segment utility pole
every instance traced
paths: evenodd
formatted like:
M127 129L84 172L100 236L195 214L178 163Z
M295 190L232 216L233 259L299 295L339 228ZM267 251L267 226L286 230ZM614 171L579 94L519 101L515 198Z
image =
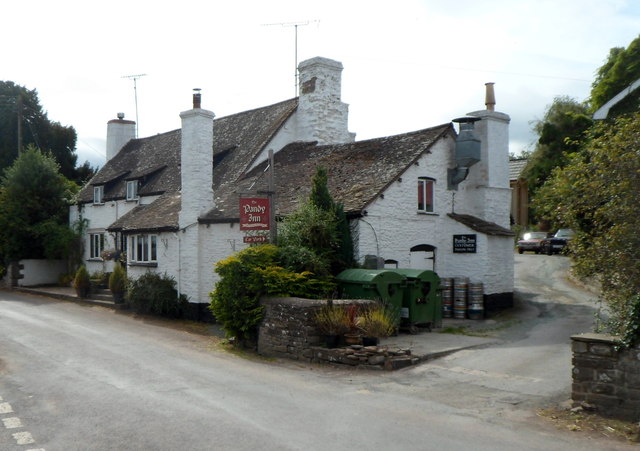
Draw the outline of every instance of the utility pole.
M135 75L128 75L120 77L123 78L132 79L134 83L134 97L135 101L136 121L135 137L138 138L139 121L138 114L137 90L137 79L147 75L148 74L137 74Z
M308 25L312 22L319 22L317 19L312 21L305 21L295 22L279 23L263 24L263 26L274 26L278 25L284 27L294 27L294 60L295 64L294 71L294 97L298 97L298 27Z
M276 245L277 243L277 224L275 215L276 209L275 201L274 166L274 154L273 149L268 149L269 166L270 170L269 171L268 188L269 192L268 196L270 201L269 203L270 215L270 243Z

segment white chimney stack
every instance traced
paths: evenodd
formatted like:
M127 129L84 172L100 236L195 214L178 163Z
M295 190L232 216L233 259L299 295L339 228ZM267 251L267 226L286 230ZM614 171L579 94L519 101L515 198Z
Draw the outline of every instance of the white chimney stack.
M110 120L107 125L106 157L106 161L108 161L116 155L129 140L135 139L136 129L136 125L135 121L125 120L124 117L125 117L124 113L117 113L117 119Z
M201 97L198 89L193 96L193 109L179 113L182 121L181 138L181 209L179 217L179 227L183 228L196 222L200 215L213 208L213 120L216 114L200 107Z
M342 63L326 58L316 57L302 62L298 65L299 73L299 97L297 127L297 140L316 141L320 144L327 144L353 142L356 135L348 131L348 104L341 102L341 75L343 68Z

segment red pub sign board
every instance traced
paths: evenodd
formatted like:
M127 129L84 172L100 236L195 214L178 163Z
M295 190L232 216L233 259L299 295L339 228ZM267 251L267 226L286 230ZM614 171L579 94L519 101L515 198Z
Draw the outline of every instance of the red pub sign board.
M240 230L246 231L253 230L261 230L265 231L270 229L269 204L269 198L240 198Z

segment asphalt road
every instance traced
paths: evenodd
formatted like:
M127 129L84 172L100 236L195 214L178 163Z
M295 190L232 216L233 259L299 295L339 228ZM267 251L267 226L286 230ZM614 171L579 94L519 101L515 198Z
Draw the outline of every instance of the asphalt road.
M173 329L158 321L145 320L105 309L0 291L0 449L4 451L25 450L415 450L543 450L627 449L624 445L589 439L556 429L536 417L534 409L569 397L570 379L569 335L589 330L593 311L590 296L566 284L553 268L567 263L562 256L517 255L519 306L495 324L496 344L484 349L466 351L407 370L393 373L355 371L284 362L243 358L220 351L209 337Z

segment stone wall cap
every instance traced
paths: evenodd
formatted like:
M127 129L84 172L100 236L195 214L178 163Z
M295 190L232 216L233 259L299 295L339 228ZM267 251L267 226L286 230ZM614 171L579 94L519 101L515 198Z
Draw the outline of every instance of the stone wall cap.
M593 333L585 333L581 334L572 335L571 339L575 341L591 342L610 343L617 343L621 341L621 337L619 336L605 334Z
M265 297L260 298L260 304L267 304L271 305L276 304L296 305L317 306L322 306L327 303L327 299L313 299L294 297ZM366 299L335 299L331 302L335 305L364 304L370 304L378 301Z

